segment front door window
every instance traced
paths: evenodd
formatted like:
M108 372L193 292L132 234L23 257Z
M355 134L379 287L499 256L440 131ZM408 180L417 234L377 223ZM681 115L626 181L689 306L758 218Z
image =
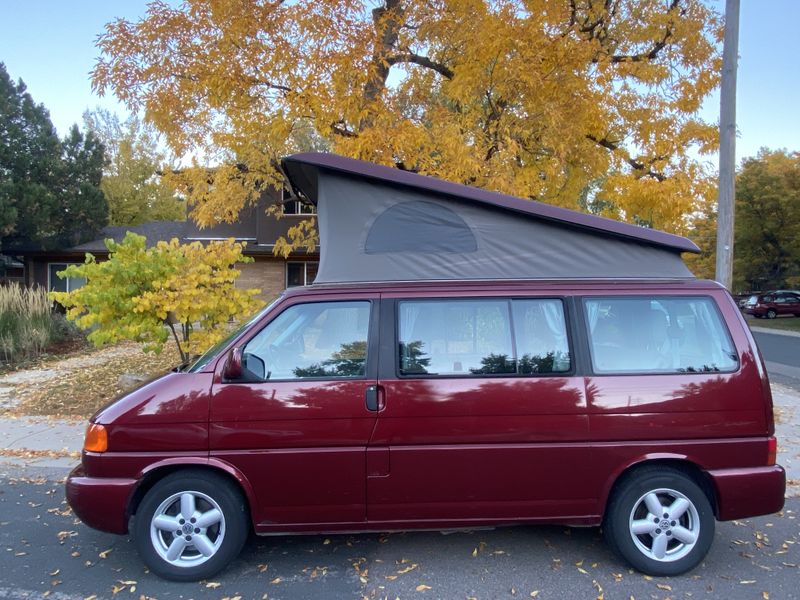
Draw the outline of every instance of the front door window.
M349 302L329 302L302 304L289 307L253 338L243 349L243 362L250 375L263 380L290 380L320 378L363 378L366 373L367 347L370 307L370 303L366 301Z

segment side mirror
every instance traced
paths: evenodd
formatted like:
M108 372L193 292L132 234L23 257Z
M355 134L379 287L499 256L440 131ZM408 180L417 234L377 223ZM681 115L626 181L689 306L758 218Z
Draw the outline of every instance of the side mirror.
M229 351L223 371L223 377L227 380L234 380L239 379L242 375L242 355L241 348L235 347Z

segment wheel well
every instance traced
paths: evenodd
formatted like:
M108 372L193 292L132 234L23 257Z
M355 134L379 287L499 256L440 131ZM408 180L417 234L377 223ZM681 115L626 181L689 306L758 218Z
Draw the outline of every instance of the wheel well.
M252 521L252 509L248 497L239 481L229 473L222 469L211 466L190 464L186 465L176 464L178 465L167 465L155 469L144 476L134 491L128 504L127 518L129 519L135 515L142 500L150 489L157 483L165 477L174 473L186 470L210 472L221 476L230 482L240 493L245 503L251 523Z
M666 467L683 473L695 482L705 494L717 518L719 513L715 489L710 477L696 464L686 460L674 459L655 459L634 464L625 469L616 479L609 492L606 502L606 507L620 485L627 479L635 476L637 472L651 468Z

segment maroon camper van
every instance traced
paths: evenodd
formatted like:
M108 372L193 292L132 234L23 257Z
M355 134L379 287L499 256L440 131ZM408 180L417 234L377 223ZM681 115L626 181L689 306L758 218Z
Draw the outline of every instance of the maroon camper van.
M786 475L776 460L771 394L764 365L748 328L729 293L714 282L695 280L680 257L698 248L681 237L331 155L303 153L283 160L295 193L317 206L322 255L316 283L288 292L202 356L116 400L91 418L82 460L66 481L67 499L77 515L91 527L118 534L131 533L144 562L158 575L179 581L211 577L237 555L251 529L259 534L447 528L526 523L601 525L609 545L635 568L652 575L676 575L699 565L713 542L715 522L773 513L783 508Z

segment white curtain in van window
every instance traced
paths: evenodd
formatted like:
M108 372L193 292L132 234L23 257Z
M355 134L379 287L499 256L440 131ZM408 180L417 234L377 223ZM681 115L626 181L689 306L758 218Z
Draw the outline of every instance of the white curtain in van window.
M691 302L690 307L695 317L705 329L711 339L712 343L710 344L713 364L722 369L729 367L732 359L732 349L729 344L727 336L720 326L719 319L716 315L712 315L706 300L695 302Z
M557 345L557 350L564 352L567 347L565 321L564 319L563 308L560 301L553 300L542 302L543 313L547 326L554 337Z

